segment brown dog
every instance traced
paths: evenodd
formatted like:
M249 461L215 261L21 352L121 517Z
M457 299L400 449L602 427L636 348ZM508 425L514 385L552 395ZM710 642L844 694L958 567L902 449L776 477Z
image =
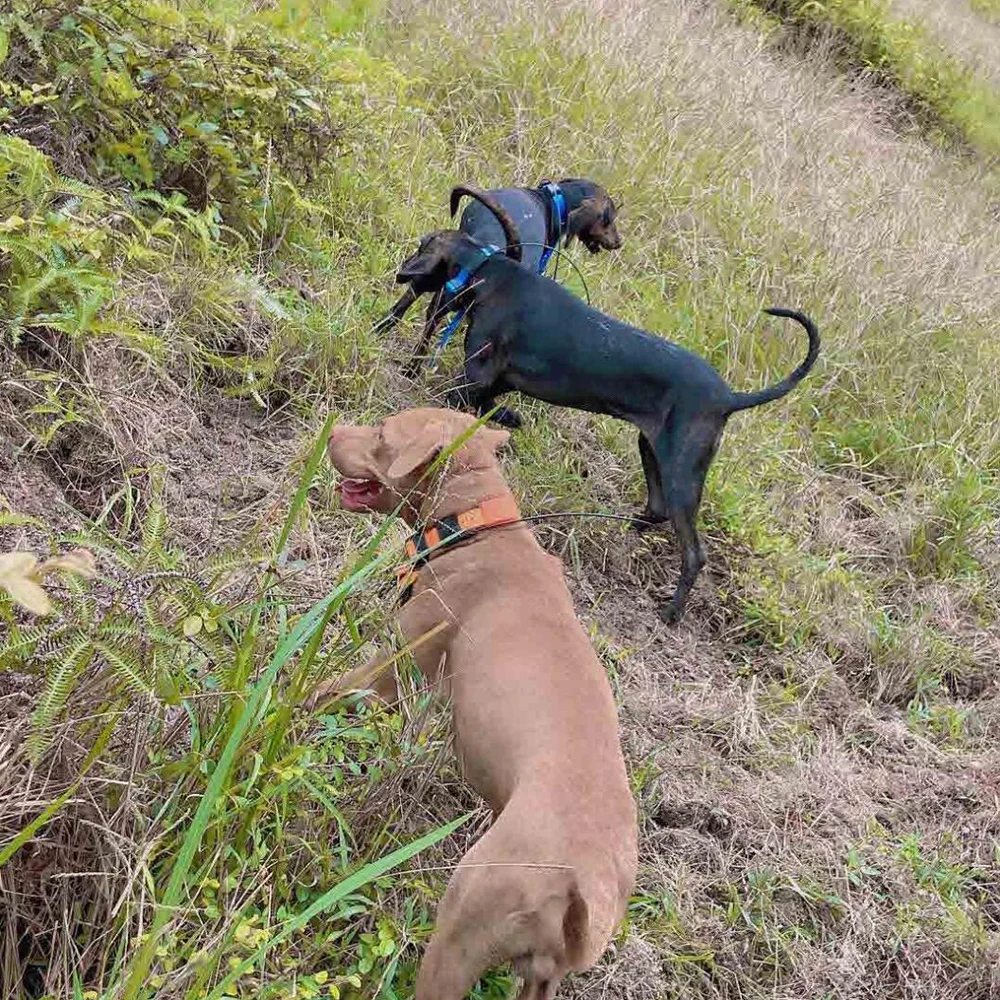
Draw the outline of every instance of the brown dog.
M399 508L407 523L437 525L444 537L447 525L475 526L422 565L398 620L408 643L439 629L414 652L420 672L452 698L455 744L467 779L492 807L497 821L460 861L438 910L437 927L419 969L415 1000L461 1000L488 968L510 961L524 979L523 1000L551 1000L566 972L588 968L601 956L623 912L634 882L637 850L636 813L619 744L615 706L606 676L576 617L558 560L545 553L522 521L497 464L494 451L508 438L507 432L480 427L449 458L430 468L445 448L474 425L474 418L451 410L413 409L390 417L377 427L340 426L331 434L328 454L342 477L342 503L347 510L389 513ZM387 669L368 684L372 671L363 670L325 691L371 686L386 700L395 698L395 682Z

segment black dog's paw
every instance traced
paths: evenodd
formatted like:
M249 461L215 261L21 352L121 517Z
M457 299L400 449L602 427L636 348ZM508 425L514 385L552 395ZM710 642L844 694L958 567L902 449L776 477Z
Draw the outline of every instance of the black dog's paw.
M664 523L664 519L657 519L651 518L645 514L633 516L628 524L632 529L641 532L650 530Z
M680 620L684 612L684 607L678 607L674 601L669 601L661 607L659 614L661 621L668 626L676 625Z
M452 389L445 394L445 405L450 408L457 409L466 409L469 405L469 401L465 393L458 389Z
M517 412L507 407L500 407L490 419L501 426L513 429L519 429L522 425L522 420Z

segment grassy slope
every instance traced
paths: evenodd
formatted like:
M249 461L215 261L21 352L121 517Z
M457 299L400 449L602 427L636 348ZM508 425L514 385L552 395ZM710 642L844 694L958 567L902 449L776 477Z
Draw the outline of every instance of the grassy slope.
M369 18L357 52L323 38L311 9L288 2L256 15L268 28L321 54L343 86L337 93L347 148L312 185L268 255L256 240L223 248L183 232L171 259L128 265L108 317L159 335L157 366L98 337L72 347L84 446L56 428L57 463L42 477L24 460L13 469L12 506L38 515L53 483L96 515L130 469L165 462L161 481L131 473L141 512L160 481L168 528L139 537L118 512L114 524L138 567L192 565L250 532L265 551L277 537L311 438L325 410L363 419L435 393L403 384L390 363L406 350L405 332L384 345L366 331L391 291L387 278L409 238L442 221L450 182L593 173L625 200L623 253L580 262L597 304L703 351L741 388L771 381L802 353L797 335L758 318L761 305L791 303L817 315L825 337L821 367L791 399L734 420L711 478L703 514L711 565L686 622L671 634L655 626L653 594L672 583L673 544L583 523L542 534L567 560L581 613L606 661L623 705L623 733L644 815L644 865L627 940L586 983L623 996L917 995L918 983L942 996L983 995L997 948L995 807L990 803L997 721L997 385L1000 252L983 209L991 187L951 155L893 135L874 95L841 84L820 61L772 56L758 35L704 4L679 3L661 11L568 3L545 12L513 2L470 10L463 4L404 5ZM337 881L341 865L377 855L455 815L466 801L420 733L421 711L409 711L398 756L399 718L352 731L288 723L305 668L269 707L262 738L249 740L190 883L197 909L174 926L157 961L185 972L160 981L162 995L189 995ZM199 791L201 755L216 759L239 699L222 699L201 726L212 738L188 747L172 713L121 738L137 757L129 779L169 805L151 827L135 804L105 814L94 848L137 913L142 871L163 887L188 811L171 804L170 788ZM611 421L531 406L508 469L532 510L621 509L640 498L633 434ZM266 978L278 984L315 971L363 977L362 996L381 983L402 994L428 920L425 876L385 881L277 951ZM373 532L329 511L328 473L316 472L309 509L289 519L292 567L276 607L262 604L252 629L239 599L214 595L223 638L223 689L263 666L285 628ZM357 616L365 638L380 632L369 589L338 613L322 669L351 656ZM238 358L253 359L256 401L220 402L218 388L247 390ZM90 789L99 802L120 775L121 746ZM39 359L20 353L16 377L38 392ZM337 848L341 826L326 806L343 813L359 846ZM23 420L3 432L16 445L41 431ZM12 540L43 544L44 532L9 525ZM242 599L259 592L260 575L244 568ZM169 622L179 628L192 600L182 594ZM228 671L242 634L257 644ZM234 4L218 4L217 17L249 16ZM79 478L97 453L104 477ZM238 819L252 801L257 831ZM426 803L423 781L444 791Z
M897 93L906 113L915 118L929 134L964 144L968 150L995 166L1000 152L1000 119L995 78L976 64L974 45L942 45L941 32L923 18L908 18L900 12L907 5L881 0L735 0L734 9L749 13L760 23L791 28L791 38L825 39L838 62L851 73L868 75ZM953 9L949 14L936 14L938 22L951 22L957 32L962 15L980 21L980 16L970 11Z
M951 3L934 3L927 0L895 0L889 10L895 15L921 24L933 40L954 57L991 84L995 90L1000 86L1000 61L996 57L1000 40L1000 8L994 8L991 15L989 3L978 6L974 0L957 0Z

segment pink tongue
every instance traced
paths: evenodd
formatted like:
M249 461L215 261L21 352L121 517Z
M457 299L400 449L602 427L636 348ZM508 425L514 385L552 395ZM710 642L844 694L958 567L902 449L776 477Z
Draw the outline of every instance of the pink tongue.
M342 506L351 511L368 510L377 499L382 489L381 484L374 480L342 480L341 487Z

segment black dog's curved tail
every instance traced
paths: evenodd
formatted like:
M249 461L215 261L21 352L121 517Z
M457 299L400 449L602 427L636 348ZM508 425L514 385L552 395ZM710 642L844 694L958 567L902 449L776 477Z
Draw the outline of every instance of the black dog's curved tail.
M808 373L814 365L819 353L820 339L817 327L807 316L797 311L780 308L768 308L763 311L773 316L793 319L805 328L808 338L808 349L805 359L784 379L766 388L752 392L733 392L729 413L752 408L779 399L791 391Z
M491 211L497 219L503 229L507 243L505 250L506 256L519 262L522 257L522 249L520 237L515 223L507 210L486 192L476 187L468 185L461 185L453 188L450 197L450 212L453 217L457 211L462 196L468 196L478 201Z

